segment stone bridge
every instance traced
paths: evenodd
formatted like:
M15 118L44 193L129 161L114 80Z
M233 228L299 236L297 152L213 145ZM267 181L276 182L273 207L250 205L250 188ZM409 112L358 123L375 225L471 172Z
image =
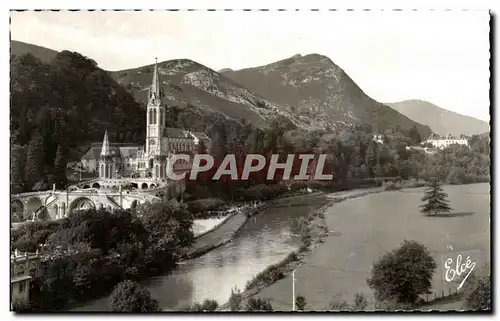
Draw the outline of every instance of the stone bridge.
M44 217L48 219L54 220L69 216L74 211L93 208L98 209L105 208L111 211L120 208L127 209L131 207L134 202L141 204L148 201L151 202L159 199L158 197L147 193L141 193L133 191L108 191L91 189L89 190L63 191L46 191L16 194L11 195L11 214L13 218L12 222L17 222L26 220L32 218L34 213L38 217Z
M149 178L124 178L108 179L96 178L94 179L86 180L73 185L69 186L70 190L87 189L93 188L94 189L103 189L118 190L120 186L128 185L132 188L146 191L147 190L162 188L166 188L168 184L166 180L161 180Z

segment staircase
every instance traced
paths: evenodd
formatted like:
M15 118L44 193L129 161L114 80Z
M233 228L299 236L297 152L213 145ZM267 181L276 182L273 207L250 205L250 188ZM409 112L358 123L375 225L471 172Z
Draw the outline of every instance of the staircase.
M38 218L38 216L42 211L44 209L48 208L54 203L58 200L58 197L54 195L55 198L48 203L49 204L43 205L42 205L35 210L34 213L34 218Z
M114 205L120 209L124 209L110 196L106 196L109 202L110 202Z

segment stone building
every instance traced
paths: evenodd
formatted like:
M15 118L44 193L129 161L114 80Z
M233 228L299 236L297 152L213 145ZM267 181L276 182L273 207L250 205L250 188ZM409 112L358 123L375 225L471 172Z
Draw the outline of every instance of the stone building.
M204 133L170 127L166 127L166 106L160 80L157 63L155 63L152 84L148 92L148 99L146 119L146 140L144 146L119 146L111 144L106 130L102 146L94 146L82 157L81 162L86 171L95 172L102 179L110 179L132 177L159 179L166 179L167 161L173 154L193 154L197 152L200 144L203 144L208 152L210 148L211 139ZM178 160L175 165L177 170L188 170L191 164Z
M36 276L40 258L38 253L22 253L16 250L11 255L11 283L10 287L11 297L11 308L15 305L28 305L30 300L29 294L30 284L32 278Z

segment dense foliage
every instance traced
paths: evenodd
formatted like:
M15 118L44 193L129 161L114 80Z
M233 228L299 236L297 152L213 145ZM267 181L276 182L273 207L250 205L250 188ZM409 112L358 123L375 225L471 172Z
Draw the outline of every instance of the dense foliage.
M416 302L420 294L424 294L430 291L432 284L432 277L437 266L436 263L425 246L415 241L404 241L400 247L391 252L384 255L374 264L371 272L371 276L367 281L370 288L374 290L374 295L377 301L383 301L394 300L398 303L408 304L412 304Z
M106 289L110 290L119 282L126 279L139 280L148 276L167 271L175 266L183 248L189 245L193 238L191 230L191 215L187 214L184 206L174 203L141 204L137 208L137 213L133 211L117 210L111 213L103 210L88 210L76 212L68 218L51 222L35 222L26 224L12 233L12 249L34 252L42 244L41 253L43 258L37 277L37 283L33 283L32 296L34 307L46 310L62 309L73 302L89 299L105 294Z
M218 302L214 300L209 299L205 299L202 303L196 302L192 304L185 306L181 308L181 311L190 312L212 312L217 310L219 306Z
M359 126L353 130L333 131L320 130L304 131L281 119L271 120L265 129L256 128L243 120L239 123L213 119L213 123L205 128L212 139L211 153L216 160L216 166L229 153L235 154L239 173L241 176L245 155L250 154L264 155L269 162L270 154L280 154L280 162L286 162L286 154L306 153L327 155L323 173L333 175L333 182L321 182L322 188L339 189L376 185L376 181L370 182L373 178L390 177L399 177L406 179L427 180L434 177L452 184L459 184L490 181L490 151L488 137L474 136L470 139L470 147L455 145L443 150L438 150L433 153L427 153L422 149L407 149L408 146L417 145L422 140L415 128L405 131L392 131L382 134L382 144L373 140L374 134L369 126ZM220 180L215 182L211 180L215 170L199 176L199 181L188 184L186 193L193 198L218 197L224 199L236 199L247 200L272 198L274 193L280 194L279 187L272 186L279 181L283 171L278 169L276 180L266 180L267 166L262 171L250 174L248 181L236 182L229 180L229 175L223 175ZM292 176L297 174L300 167L298 162L293 165ZM264 184L273 189L277 188L277 192L267 190L260 196ZM311 185L310 181L295 181ZM256 187L255 193L248 187Z
M160 311L158 301L151 297L151 295L148 290L142 287L136 282L126 280L116 285L109 299L109 310L115 312L156 312Z
M273 308L271 304L269 299L255 298L250 298L247 302L245 309L245 311L252 312L272 312Z
M491 299L491 289L492 285L490 275L478 278L475 281L473 287L467 294L465 300L465 308L468 310L492 310Z
M16 176L16 184L12 186L15 192L32 189L35 184L41 181L50 186L54 183L60 186L65 184L65 176L62 169L66 167L66 159L80 145L101 141L105 130L108 129L110 140L117 143L124 142L143 142L145 133L144 122L145 112L129 93L105 71L97 67L95 62L75 52L62 51L49 63L43 63L31 54L11 56L11 85L10 124L12 145L25 146L26 151L17 156L25 166L14 164L14 174L20 171L25 174L20 177ZM45 184L39 184L41 188ZM26 183L21 185L17 182Z

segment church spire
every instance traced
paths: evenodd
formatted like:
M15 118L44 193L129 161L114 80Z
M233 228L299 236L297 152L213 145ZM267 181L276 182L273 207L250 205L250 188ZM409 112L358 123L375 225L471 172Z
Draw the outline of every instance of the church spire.
M101 152L101 156L111 156L110 151L109 141L107 131L106 129L103 142Z
M157 63L157 58L155 58L155 64L154 68L152 84L151 89L151 95L158 99L160 98L160 78Z

